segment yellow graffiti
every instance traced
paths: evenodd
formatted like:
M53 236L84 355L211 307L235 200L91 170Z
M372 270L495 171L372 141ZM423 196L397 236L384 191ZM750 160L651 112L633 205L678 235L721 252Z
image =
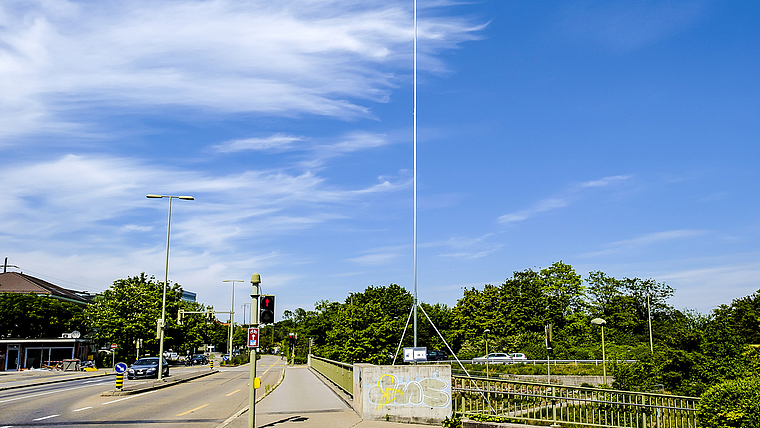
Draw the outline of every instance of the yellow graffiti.
M398 385L395 376L388 374L383 374L378 380L377 387L381 390L382 394L382 398L380 402L377 407L378 410L384 406L391 403L395 401L405 393L401 390L394 387ZM389 385L384 387L383 382L385 377L389 378Z

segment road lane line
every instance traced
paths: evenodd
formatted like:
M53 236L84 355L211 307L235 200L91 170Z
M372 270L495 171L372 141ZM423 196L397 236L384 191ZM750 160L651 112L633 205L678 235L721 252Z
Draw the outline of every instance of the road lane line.
M91 384L74 387L70 388L62 389L58 389L50 391L34 394L23 396L13 398L4 400L0 400L0 404L13 401L30 398L46 395L58 393L77 389L94 386L109 384L112 382L107 383L99 384Z
M195 411L203 408L210 405L210 403L209 403L202 405L194 409L175 415L178 416L183 416L187 414L191 413Z
M238 389L228 394L225 395L228 397L240 391L240 389Z
M39 421L48 419L53 418L58 416L60 415L54 414L56 415L51 415L44 417L33 419L33 421Z
M103 403L101 404L104 405L111 404L133 398L140 397L143 395L145 395L159 391L157 390L153 390L140 394L138 394L129 396L119 399Z
M85 410L94 408L91 405L90 407L86 407L74 410L72 411L77 412Z

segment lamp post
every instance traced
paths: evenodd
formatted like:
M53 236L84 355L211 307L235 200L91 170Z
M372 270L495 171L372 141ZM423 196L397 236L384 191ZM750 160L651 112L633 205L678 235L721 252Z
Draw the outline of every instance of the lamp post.
M606 386L607 383L606 376L606 356L605 352L604 331L604 326L607 322L603 319L599 318L594 318L591 322L592 325L597 325L601 326L602 347L603 361L603 382Z
M165 273L165 277L163 289L162 304L162 310L161 317L158 321L159 341L160 341L159 354L158 380L163 380L163 361L164 339L165 322L166 300L166 292L168 281L169 249L171 222L171 215L172 199L190 200L194 200L194 197L190 196L178 196L164 195L148 194L146 198L168 198L169 200L168 222L167 231L166 250Z
M230 361L232 358L232 348L233 336L234 314L234 297L235 291L234 286L235 282L243 282L243 280L223 280L223 282L232 282L232 292L230 316L230 327L229 331L228 352L228 357Z
M489 362L488 343L488 339L487 335L490 331L490 329L485 329L484 331L485 339L486 359L486 376L488 379L489 375Z

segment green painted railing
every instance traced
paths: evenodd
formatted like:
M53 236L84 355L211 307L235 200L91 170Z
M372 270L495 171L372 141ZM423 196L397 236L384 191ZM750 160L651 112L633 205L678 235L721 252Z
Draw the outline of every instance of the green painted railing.
M526 422L552 422L564 425L623 428L696 428L696 408L700 398L657 394L557 385L552 384L459 376L452 376L452 411L461 416L472 414L489 414Z
M343 363L312 355L310 357L310 366L313 368L351 396L353 396L353 366L350 364Z

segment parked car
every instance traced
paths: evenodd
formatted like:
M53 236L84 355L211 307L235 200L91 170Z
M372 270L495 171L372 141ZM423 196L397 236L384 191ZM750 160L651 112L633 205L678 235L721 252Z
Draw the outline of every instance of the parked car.
M515 360L527 360L527 356L523 353L513 353L509 354L510 358L514 361Z
M449 359L448 355L445 351L437 350L428 350L427 353L427 360L430 361L444 361Z
M129 379L158 377L159 357L144 357L139 359L131 365L127 372L127 378ZM162 363L163 377L168 376L169 374L169 365L165 358L163 358Z
M490 364L503 364L511 362L511 358L508 354L504 353L493 353L480 357L474 358L472 361L473 364L486 364L487 361Z

